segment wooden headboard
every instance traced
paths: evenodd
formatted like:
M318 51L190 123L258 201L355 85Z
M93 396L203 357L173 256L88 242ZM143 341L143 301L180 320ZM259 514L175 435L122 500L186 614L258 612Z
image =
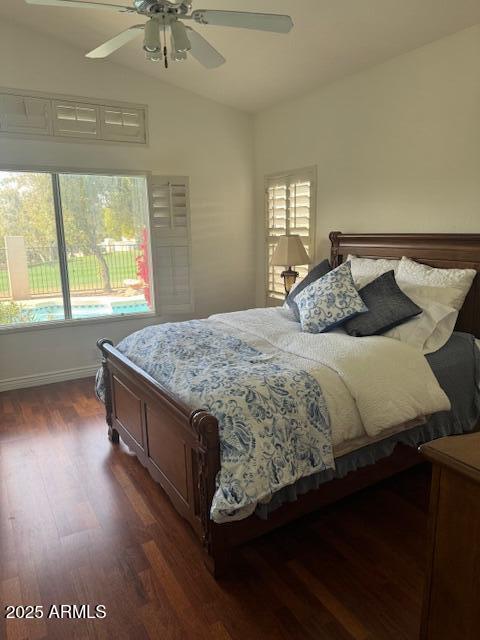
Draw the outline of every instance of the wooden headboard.
M333 267L337 266L350 254L371 258L399 258L406 256L417 261L431 266L443 268L472 268L480 272L480 234L344 234L340 232L332 232L330 236L331 246L331 263ZM457 322L456 329L470 333L480 339L480 276L478 273L462 308Z

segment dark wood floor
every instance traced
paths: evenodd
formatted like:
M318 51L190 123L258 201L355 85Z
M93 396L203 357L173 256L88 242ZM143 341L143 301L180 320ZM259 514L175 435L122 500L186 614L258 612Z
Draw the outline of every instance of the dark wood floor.
M107 440L102 407L93 396L91 379L0 394L0 575L2 604L40 604L48 611L51 604L105 604L108 614L104 620L28 620L1 621L0 636L7 639L128 638L189 638L224 639L410 640L417 639L425 561L426 509L429 471L422 466L359 494L241 549L233 574L218 583L204 569L199 545L152 479L124 446L114 447Z

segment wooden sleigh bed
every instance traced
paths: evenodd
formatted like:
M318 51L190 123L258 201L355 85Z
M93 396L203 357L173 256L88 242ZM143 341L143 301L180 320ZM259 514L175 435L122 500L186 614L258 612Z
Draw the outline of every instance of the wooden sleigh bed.
M226 570L232 549L239 545L416 464L422 459L415 449L399 444L391 455L374 464L354 471L341 479L334 479L299 497L297 501L282 505L265 520L253 515L243 520L218 525L210 519L209 512L215 489L215 480L220 467L219 433L217 419L205 411L186 406L116 349L108 339L100 339L97 344L102 352L105 378L105 403L109 437L114 444L122 439L168 495L177 511L192 527L204 547L207 567L217 578ZM435 267L480 269L480 234L364 234L356 235L331 232L331 266L338 266L349 253L370 258L399 258L404 255ZM458 318L457 329L480 337L480 276L477 275Z

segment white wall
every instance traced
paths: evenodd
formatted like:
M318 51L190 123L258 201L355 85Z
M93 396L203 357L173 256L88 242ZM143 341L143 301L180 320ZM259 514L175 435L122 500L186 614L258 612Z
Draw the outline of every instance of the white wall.
M328 232L333 229L348 232L400 231L480 232L480 26L470 28L257 115L254 122L256 197L257 216L253 216L252 178L253 174L252 122L249 116L106 62L86 61L80 51L6 23L0 24L0 86L147 103L150 109L150 148L0 139L0 163L153 171L191 176L192 230L196 316L252 306L255 281L258 303L263 304L263 176L274 171L318 165L317 219L317 258L328 253ZM132 320L0 335L0 381L34 374L90 366L96 360L95 341L101 334L116 340L145 324L143 320ZM17 45L28 41L28 51ZM257 276L254 269L255 235Z
M264 301L263 178L268 173L314 165L318 167L317 220L317 259L328 255L328 233L332 230L353 232L480 232L480 26L476 26L344 79L299 99L262 112L255 118L257 205L257 303Z
M94 62L85 59L80 51L3 21L0 26L0 86L149 104L150 147L143 148L132 145L112 145L34 141L0 138L0 164L55 166L59 167L131 170L147 170L161 174L190 175L191 197L194 290L196 303L195 316L202 317L214 312L233 310L252 306L254 298L254 235L255 221L253 209L253 134L251 116L122 68L110 62ZM125 321L15 333L0 336L0 381L17 377L93 365L97 356L95 341L101 335L117 340L146 323L141 320Z

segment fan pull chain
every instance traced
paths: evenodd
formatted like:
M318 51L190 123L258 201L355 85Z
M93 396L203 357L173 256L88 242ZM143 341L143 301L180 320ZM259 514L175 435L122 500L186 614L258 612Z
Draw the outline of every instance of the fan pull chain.
M164 44L163 51L164 59L164 63L165 69L168 69L168 55L166 43L166 32L165 17L163 20L163 28Z

